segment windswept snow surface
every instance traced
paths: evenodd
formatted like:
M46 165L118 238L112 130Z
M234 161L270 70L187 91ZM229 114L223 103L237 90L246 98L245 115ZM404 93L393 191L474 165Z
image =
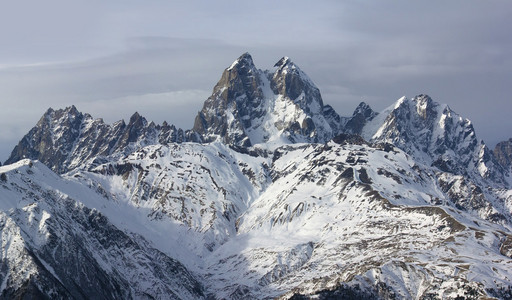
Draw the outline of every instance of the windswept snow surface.
M420 298L430 293L443 297L462 295L467 290L475 290L481 295L486 295L486 290L508 285L512 274L512 259L500 253L503 241L510 237L510 228L488 222L471 213L458 210L438 184L435 171L431 167L419 164L398 148L386 149L365 145L340 145L330 141L326 144L298 144L281 147L266 157L239 153L220 143L202 145L190 143L146 146L123 158L72 171L61 178L39 163L26 160L13 165L0 167L0 173L7 173L7 181L0 184L2 211L12 214L14 209L28 209L35 199L21 186L40 181L44 189L53 191L62 199L75 199L80 204L100 212L116 227L129 235L142 237L152 247L179 261L203 283L207 292L218 298L235 298L241 295L252 298L289 297L294 293L311 294L317 291L336 288L340 281L372 290L381 282L400 298ZM35 232L26 235L40 237L33 241L41 248L45 243L45 223L54 217L52 210L48 209L27 220ZM104 270L112 270L112 260L98 255L97 260ZM20 247L5 238L4 248Z
M0 183L0 201L3 205L0 217L2 255L0 276L2 283L1 296L7 298L15 298L19 295L32 298L48 297L81 299L86 298L159 298L165 296L174 298L191 299L204 298L202 286L180 262L158 250L142 235L159 228L153 224L149 227L139 211L135 212L129 208L109 203L98 191L69 179L62 178L37 161L23 160L13 165L1 167L0 172L6 175ZM173 224L167 224L162 230L173 233ZM122 219L130 226L122 227L117 224Z
M61 110L49 109L34 128L19 142L5 166L0 166L0 227L2 258L0 262L0 298L155 299L285 299L300 295L319 299L344 295L389 299L454 299L458 297L479 298L512 298L512 176L502 168L482 141L478 140L471 122L423 94L410 99L403 97L379 114L362 102L351 117L341 117L329 106L324 106L318 88L287 56L281 59L270 72L258 70L247 52L227 68L197 116L192 130L184 131L166 123L158 126L135 113L127 124L123 121L109 125L77 111L74 106Z

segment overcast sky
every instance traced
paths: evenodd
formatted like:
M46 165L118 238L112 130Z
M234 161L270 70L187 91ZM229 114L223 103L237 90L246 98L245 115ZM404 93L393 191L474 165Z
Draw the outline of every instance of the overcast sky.
M196 114L225 69L241 54L248 51L260 69L269 69L283 56L288 56L308 74L320 89L325 104L331 104L341 115L350 116L358 103L364 100L376 110L382 110L402 96L412 97L422 93L428 94L436 101L447 104L461 115L473 121L478 136L492 147L497 142L512 137L512 33L512 1L412 1L408 0L380 1L199 1L63 0L31 1L21 0L2 3L0 20L0 160L5 161L13 148L49 107L58 108L74 105L81 111L110 122L129 118L136 110L148 119L160 123L165 120L185 129L191 128Z

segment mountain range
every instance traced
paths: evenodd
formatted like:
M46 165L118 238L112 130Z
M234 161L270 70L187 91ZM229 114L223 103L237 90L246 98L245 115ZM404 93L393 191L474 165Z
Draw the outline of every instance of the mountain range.
M0 264L1 298L118 299L474 299L483 298L512 299L512 139L500 143L492 151L476 135L472 122L426 95L402 97L378 113L363 101L350 116L341 116L329 105L325 105L315 83L288 57L283 57L269 70L259 70L247 52L226 68L196 117L193 128L185 131L167 123L154 124L135 112L129 120L108 124L72 106L60 110L48 109L34 127L22 138L0 170L0 218L2 257Z

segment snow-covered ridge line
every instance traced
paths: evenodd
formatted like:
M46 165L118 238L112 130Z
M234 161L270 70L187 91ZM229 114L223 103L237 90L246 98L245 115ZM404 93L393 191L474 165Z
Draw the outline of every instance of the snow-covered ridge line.
M340 293L369 298L423 299L430 298L452 299L461 296L506 298L511 295L512 261L512 195L506 171L477 137L470 122L423 94L410 99L403 97L380 113L361 103L350 117L340 117L330 106L324 105L316 85L288 58L281 59L270 72L257 69L247 52L226 69L201 110L192 131L180 131L167 124L157 125L134 113L128 124L122 121L109 125L71 107L63 110L49 110L13 151L12 159L28 157L0 168L0 222L3 259L0 275L2 297L67 297L140 299L145 298L215 299L315 297L334 297Z
M180 143L189 140L196 140L197 138L193 133L177 128L173 125L169 125L165 122L161 125L150 122L136 112L131 117L127 125L123 120L110 124L104 123L102 119L94 119L91 115L79 112L76 107L72 106L64 109L54 110L50 108L39 121L19 143L14 149L6 164L12 163L24 158L36 159L42 162L58 173L65 173L92 160L103 157L116 157L128 154L135 149L158 143L163 144L174 142Z
M44 196L44 190L55 190L61 199L78 199L81 204L99 211L124 232L145 237L152 246L183 263L188 269L202 277L206 290L220 298L233 298L242 285L253 298L276 297L293 290L297 293L310 293L326 288L333 289L340 280L364 287L367 292L376 293L374 280L385 282L388 290L407 298L442 291L455 296L466 291L486 292L479 285L496 291L506 285L511 259L504 256L508 229L485 221L471 213L460 211L432 178L436 176L429 166L419 165L409 155L391 146L374 147L363 143L345 143L341 143L291 145L280 148L273 156L266 158L238 153L219 143L203 145L193 143L147 146L116 162L107 162L90 170L76 170L60 178L40 163L26 160L15 166L2 166L8 178L2 185L23 197L25 185L36 182ZM217 217L213 223L209 222L209 212L203 215L210 227L206 231L195 213L210 208ZM50 216L42 219L36 227L41 228L61 209L50 206L44 209ZM106 270L111 270L110 259L97 257ZM395 257L406 257L407 269L401 268ZM173 189L183 202L179 206L173 205ZM389 279L398 276L414 276L401 283ZM485 272L492 267L479 264L485 255L487 264L492 263L493 274ZM416 275L423 282L431 282L422 288L417 287ZM467 283L458 275L481 279ZM207 194L221 196L205 197L200 190L209 187ZM44 247L49 239L41 239L38 245ZM318 286L315 279L321 278L325 285ZM31 207L30 200L21 206ZM186 219L176 218L186 213ZM171 240L162 236L170 233Z
M23 160L13 166L1 167L0 172L7 175L0 182L0 225L3 268L0 275L4 283L0 292L3 298L25 297L38 298L44 297L81 299L86 298L115 298L134 299L144 297L158 297L164 294L183 299L199 299L204 297L202 286L193 275L178 261L158 250L146 239L129 231L121 231L111 222L122 216L130 216L130 210L123 210L104 202L102 195L86 186L62 178L37 161Z

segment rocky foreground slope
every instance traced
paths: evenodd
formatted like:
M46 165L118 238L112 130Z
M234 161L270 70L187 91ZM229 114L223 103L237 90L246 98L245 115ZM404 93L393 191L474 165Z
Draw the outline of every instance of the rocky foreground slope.
M196 118L194 128L185 131L168 124L156 125L135 113L127 124L123 121L109 125L75 109L48 110L34 128L21 140L4 166L0 167L0 218L2 255L0 273L2 298L23 297L137 299L233 299L294 298L399 299L512 298L512 190L506 145L492 152L477 138L471 122L423 94L410 99L403 97L380 113L361 103L350 117L341 117L329 105L324 105L318 88L289 58L280 59L271 71L257 70L250 55L245 53L227 68Z

